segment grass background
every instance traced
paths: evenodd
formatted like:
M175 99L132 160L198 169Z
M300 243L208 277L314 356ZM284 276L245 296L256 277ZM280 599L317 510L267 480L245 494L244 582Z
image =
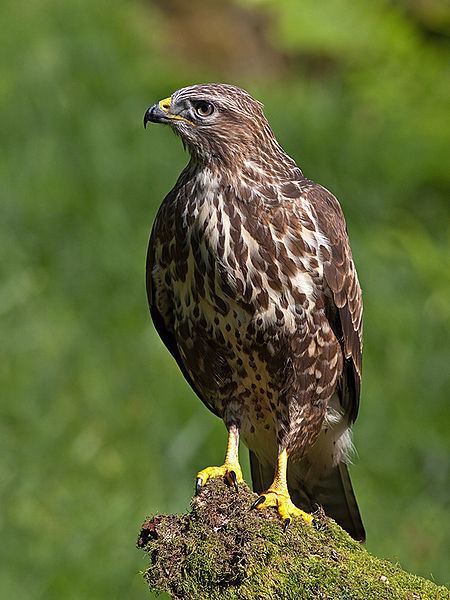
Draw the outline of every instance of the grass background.
M193 395L149 323L144 286L144 263L149 230L159 204L187 160L178 141L166 128L141 129L144 109L183 85L204 81L228 81L244 86L262 101L279 140L309 176L334 191L344 207L365 298L365 348L362 405L354 436L359 456L351 472L368 533L368 549L438 583L448 583L449 518L449 357L448 148L448 69L450 14L444 0L355 3L351 0L213 2L86 0L4 1L1 6L0 101L1 154L0 285L0 411L0 597L19 599L140 598L149 596L139 575L146 561L133 546L140 524L148 513L185 510L197 470L222 459L225 441L223 426Z

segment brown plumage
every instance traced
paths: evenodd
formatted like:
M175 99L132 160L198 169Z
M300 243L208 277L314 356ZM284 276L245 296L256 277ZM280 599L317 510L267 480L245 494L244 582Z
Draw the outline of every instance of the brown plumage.
M358 413L361 373L362 327L362 298L340 205L330 192L307 178L277 142L262 111L262 105L244 91L231 85L213 84L185 87L146 111L144 122L168 122L189 150L191 159L160 207L150 238L147 266L147 287L151 314L158 333L174 357L188 382L210 410L223 419L231 435L225 465L234 464L230 477L236 484L238 434L250 449L253 484L256 492L263 492L276 479L267 492L283 496L283 465L276 460L283 456L289 457L288 486L295 503L310 512L318 503L358 540L365 536L345 463L351 445L350 428ZM200 484L213 475L200 475Z

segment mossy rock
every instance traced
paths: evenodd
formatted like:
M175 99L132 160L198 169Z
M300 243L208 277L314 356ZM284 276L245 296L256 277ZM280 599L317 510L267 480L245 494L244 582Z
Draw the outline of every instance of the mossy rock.
M150 564L144 575L151 591L166 592L175 599L190 600L238 599L243 600L385 600L450 600L449 590L417 576L405 572L397 565L371 556L360 543L356 542L333 521L321 513L316 515L316 528L297 519L284 533L278 515L272 510L261 511L249 510L256 497L245 484L240 486L239 492L229 488L221 480L213 480L193 499L191 511L185 515L155 516L144 523L137 543L149 556Z

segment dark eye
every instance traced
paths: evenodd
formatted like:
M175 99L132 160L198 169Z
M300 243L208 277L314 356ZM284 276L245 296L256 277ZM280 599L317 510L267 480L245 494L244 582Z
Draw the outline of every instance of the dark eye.
M214 105L206 101L199 101L195 103L194 107L197 114L202 117L206 117L211 115L214 111Z

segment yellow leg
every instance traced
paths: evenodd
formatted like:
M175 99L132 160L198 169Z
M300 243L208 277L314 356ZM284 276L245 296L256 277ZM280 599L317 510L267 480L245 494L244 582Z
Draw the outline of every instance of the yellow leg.
M239 462L238 452L239 444L239 432L237 427L233 426L229 428L228 437L228 441L226 454L223 466L216 466L208 467L202 470L197 474L196 485L196 495L200 492L201 487L204 486L209 479L217 477L224 477L238 491L238 483L243 483L242 471Z
M291 500L287 485L287 465L288 455L286 450L283 450L278 456L274 480L270 488L259 497L251 508L263 509L269 507L276 507L279 514L283 521L285 531L289 525L292 517L299 517L309 524L313 523L313 516L296 507Z

